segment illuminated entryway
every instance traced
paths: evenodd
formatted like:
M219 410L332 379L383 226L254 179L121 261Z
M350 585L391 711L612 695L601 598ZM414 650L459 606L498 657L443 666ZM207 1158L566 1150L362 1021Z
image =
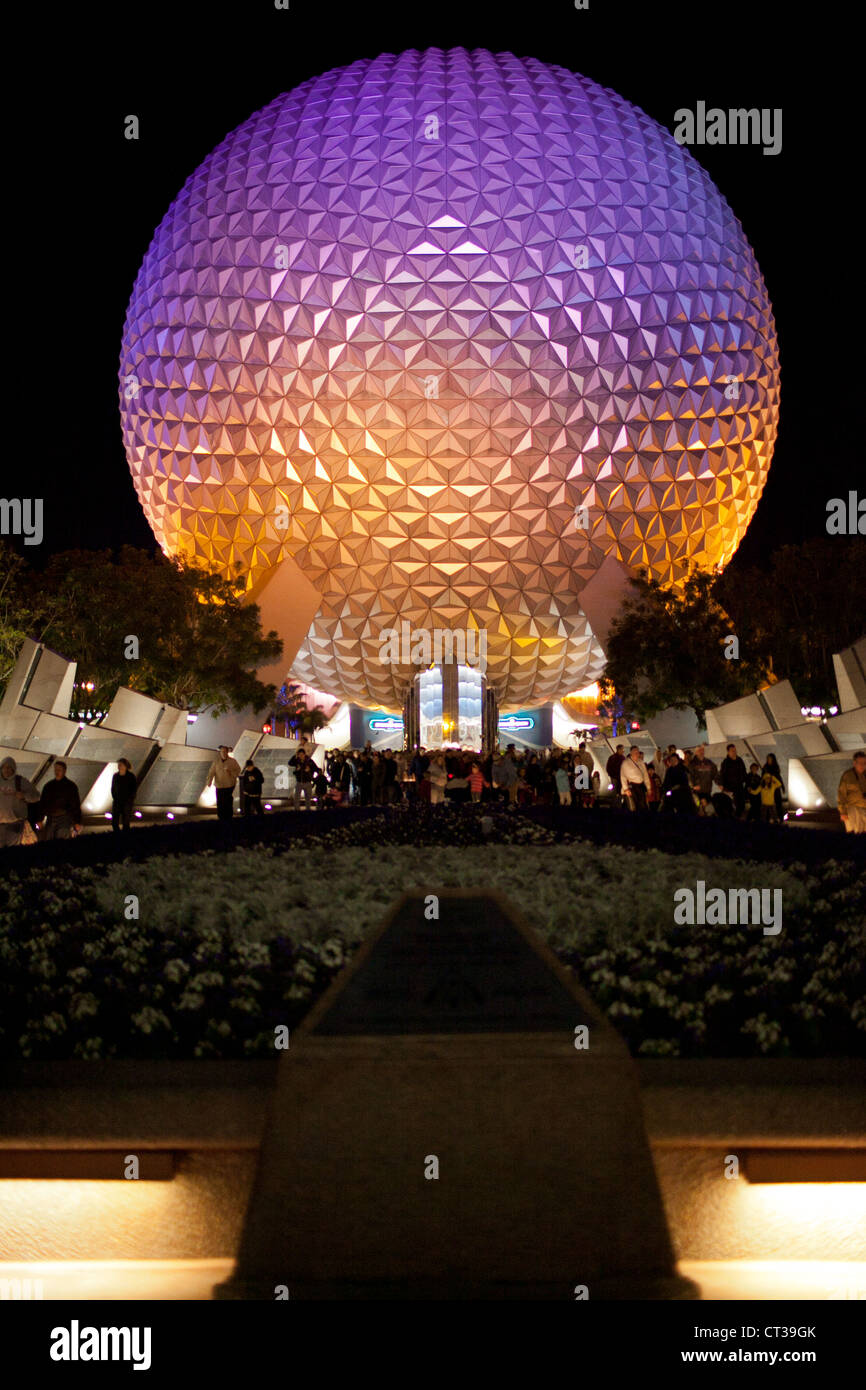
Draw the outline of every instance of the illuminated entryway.
M479 749L484 745L488 722L486 712L489 706L495 711L495 699L491 702L492 692L488 691L484 675L473 667L456 663L438 663L419 673L407 695L404 717L408 745L429 748L453 745Z

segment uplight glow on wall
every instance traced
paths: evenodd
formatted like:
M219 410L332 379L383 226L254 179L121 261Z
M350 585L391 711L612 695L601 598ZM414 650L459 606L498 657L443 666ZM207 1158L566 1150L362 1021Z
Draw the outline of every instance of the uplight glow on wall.
M251 587L278 567L309 580L322 599L291 668L294 677L365 706L396 711L414 671L381 661L379 633L405 619L416 628L478 629L488 633L487 675L503 709L525 709L583 686L601 674L604 656L581 606L581 592L608 556L672 582L694 565L711 569L731 559L763 491L778 426L779 374L774 320L758 266L736 217L692 155L662 127L615 93L559 67L502 53L430 50L359 60L282 94L232 132L190 177L157 230L135 283L123 335L120 394L124 444L142 506L163 548L231 569L238 560Z

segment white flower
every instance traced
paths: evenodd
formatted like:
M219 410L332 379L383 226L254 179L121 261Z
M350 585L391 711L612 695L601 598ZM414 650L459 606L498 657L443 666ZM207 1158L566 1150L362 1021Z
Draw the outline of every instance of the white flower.
M97 999L92 993L74 995L71 999L69 1005L69 1015L75 1021L98 1014L99 1008L99 1003Z
M176 1007L180 1010L193 1010L202 1007L205 1001L204 995L188 989L183 993Z
M132 1023L142 1032L149 1034L157 1028L169 1029L171 1025L165 1014L150 1007L146 1007L138 1013L132 1016Z
M255 1001L241 997L239 998L233 998L230 1002L230 1008L250 1014L257 1014L259 1011L259 1006Z
M189 988L198 990L222 986L225 982L224 976L221 973L213 971L207 971L198 974L189 980Z

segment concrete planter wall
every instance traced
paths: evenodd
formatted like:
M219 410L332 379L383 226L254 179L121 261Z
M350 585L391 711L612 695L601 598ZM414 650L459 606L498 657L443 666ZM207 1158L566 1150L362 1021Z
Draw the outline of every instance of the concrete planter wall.
M172 1150L178 1155L175 1181L151 1183L9 1179L0 1183L0 1261L59 1260L208 1259L235 1255L277 1062L110 1063L11 1063L0 1072L3 1091L0 1148L8 1150ZM861 1188L853 1201L850 1189L761 1187L725 1178L726 1158L754 1147L866 1147L866 1062L835 1059L824 1061L649 1061L637 1063L648 1131L678 1257L687 1260L866 1259ZM339 1193L335 1191L333 1211L322 1211L322 1221L339 1220Z

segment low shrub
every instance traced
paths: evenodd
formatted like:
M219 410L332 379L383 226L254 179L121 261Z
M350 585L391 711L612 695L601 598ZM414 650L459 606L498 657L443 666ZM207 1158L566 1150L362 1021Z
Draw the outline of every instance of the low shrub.
M294 1029L401 891L494 886L518 906L602 1008L638 1056L821 1056L866 1054L866 931L862 908L864 880L852 863L772 865L558 839L544 826L503 816L496 843L478 846L396 844L398 818L374 817L280 846L272 844L68 870L61 889L53 867L7 874L8 899L0 911L0 1048L5 1058L117 1058L273 1057L274 1029L282 1024ZM778 936L765 936L760 926L675 926L672 894L702 879L708 886L780 888L784 923Z

